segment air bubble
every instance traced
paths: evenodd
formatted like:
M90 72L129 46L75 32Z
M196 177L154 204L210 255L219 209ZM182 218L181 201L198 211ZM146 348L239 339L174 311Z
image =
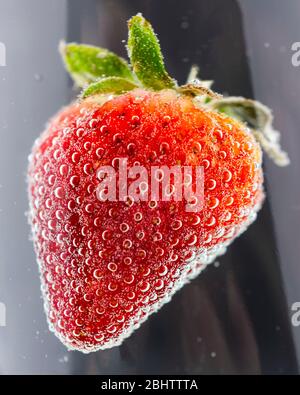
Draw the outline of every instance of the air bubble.
M69 171L69 169L68 165L63 164L62 166L61 164L59 171L62 176L67 176Z
M214 179L209 179L207 183L207 188L208 190L212 190L215 189L217 183L216 182Z
M108 328L107 326L107 332L111 334L115 333L117 329L116 326L112 325L111 324Z
M60 329L64 329L65 327L65 325L62 319L58 319L58 323L57 321L58 326Z
M76 319L75 322L76 325L80 327L83 326L83 321L79 319Z
M55 215L58 220L63 220L64 218L63 211L61 210L56 210Z
M145 258L147 254L145 250L139 250L138 253L139 258L144 259Z
M109 303L110 307L115 308L119 307L118 306L118 302L115 300L113 300Z
M197 236L195 235L192 235L189 239L188 238L187 245L192 246L196 244L197 242Z
M129 266L129 264L130 266L132 262L132 258L129 257L125 257L124 260L124 264Z
M213 216L206 222L206 226L210 226L209 227L213 226L216 222L215 216L214 218Z
M110 282L108 285L108 290L112 292L116 291L117 289L117 284L113 283Z
M73 175L70 179L70 185L75 188L76 187L79 185L80 180L79 176L74 175L74 177Z
M96 342L100 342L104 340L104 335L102 334L97 334L99 335L94 335L94 338Z
M55 181L55 177L52 173L51 175L49 175L48 179L48 183L50 186L54 185Z
M69 211L73 211L75 208L75 202L73 200L69 200L67 205L69 210Z
M155 281L154 286L156 290L160 290L163 289L164 285L164 281L161 279L159 279Z
M144 238L145 234L143 231L138 231L136 235L136 237L140 240L142 240Z
M84 238L87 234L88 227L87 226L83 226L81 229L81 233L83 237L84 235Z
M156 208L158 204L157 201L150 201L149 203L149 207L152 209Z
M219 199L215 197L214 197L210 199L209 206L210 209L216 209L214 208L218 207L219 203Z
M54 192L54 195L57 197L55 198L62 199L64 196L64 189L61 187L57 187Z
M209 234L205 237L204 242L206 244L207 244L211 242L212 240L212 236L213 235Z
M104 149L102 148L97 148L96 151L96 156L100 159L103 157L104 153Z
M104 230L102 233L102 238L103 240L107 240L111 238L111 234L108 230Z
M226 212L224 218L224 222L226 222L230 220L232 216L230 212L228 212L230 211Z
M154 219L153 217L152 223L155 225L160 225L161 223L161 219L159 217L155 217Z
M222 151L219 152L219 155L221 159L225 159L227 155L227 153L226 152L222 150Z
M93 211L93 205L89 203L89 205L88 203L85 207L85 211L88 213L92 213Z
M58 160L60 157L61 153L59 149L57 149L56 151L55 149L53 156L55 160Z
M226 197L225 204L227 206L231 206L232 205L234 201L233 197L228 197L227 199Z
M92 174L93 172L93 168L91 164L92 163L86 163L83 168L84 173L88 175Z
M195 226L199 224L201 220L199 216L197 215L196 214L193 218L192 223L192 225L196 225Z
M134 116L133 115L131 119L133 122L134 123L136 124L139 123L140 120L139 116L135 115Z
M121 141L121 134L119 133L115 133L117 134L114 134L113 138L113 142L116 144L120 143Z
M169 144L166 142L162 142L164 143L161 143L159 148L162 155L163 154L168 153L170 149L170 148Z
M99 217L96 217L94 220L94 224L97 228L98 227L101 225L101 221Z
M80 154L78 152L74 152L72 155L72 162L74 163L78 163L80 159Z
M90 302L92 299L90 295L86 293L85 293L83 297L83 298L86 302Z
M171 227L173 230L177 230L181 228L182 226L182 221L180 220L174 220L171 225Z
M143 218L142 213L138 212L134 214L134 219L136 222L140 222L142 219Z
M91 128L95 128L97 125L97 120L95 119L91 119L89 122L89 127Z
M107 131L107 126L106 125L102 125L100 128L100 132L103 133Z
M131 291L127 294L127 298L130 300L133 300L134 299L136 295L135 296L135 292Z
M159 232L157 232L152 236L153 240L154 241L156 242L162 240L162 234Z
M46 162L43 167L45 172L48 173L48 172L50 168L50 163L48 162ZM37 175L36 173L35 177L37 177L37 178L35 178L37 182L38 180L38 173Z
M85 128L78 128L76 131L76 135L79 139L80 138L83 136L85 130L83 129Z
M229 182L232 178L232 174L229 170L225 170L223 174L223 178L224 182Z
M151 272L150 268L149 267L145 269L144 270L143 277L148 277Z
M150 288L150 283L146 281L141 283L140 284L140 288L141 292L146 293Z
M219 139L222 139L223 137L223 132L219 129L218 129L214 131L215 136Z
M124 277L124 282L127 284L132 284L135 278L133 274L131 274L129 275Z
M129 225L126 223L122 223L120 226L120 230L125 233L129 230Z
M92 258L91 257L87 257L85 260L85 264L88 266L90 266L92 263Z
M41 219L43 222L45 218L44 211L40 211L39 214L40 219Z
M117 265L115 263L111 262L110 262L107 267L109 271L114 272L118 271L117 270Z
M168 270L167 266L163 265L159 267L158 272L159 276L165 276L167 274Z
M125 241L124 239L123 246L124 248L128 249L132 247L132 241L128 239L126 239Z
M96 308L96 313L99 315L103 315L105 313L105 309L103 308ZM96 292L97 294L98 289Z
M93 273L93 277L97 280L99 280L101 277L101 273L100 269L95 269Z
M160 248L162 247L157 247L156 250L156 252L158 256L163 256L165 253L164 249Z
M210 161L206 159L205 158L202 162L202 164L205 170L207 170L210 166Z
M129 313L133 311L133 305L131 304L127 306L126 306L124 310L125 310L125 312Z
M133 153L135 149L135 144L133 143L129 143L126 148L128 153L130 154L134 154Z
M55 230L56 226L56 224L55 220L49 220L48 223L48 228L51 230Z
M87 152L88 151L91 149L91 142L88 141L84 143L84 148Z

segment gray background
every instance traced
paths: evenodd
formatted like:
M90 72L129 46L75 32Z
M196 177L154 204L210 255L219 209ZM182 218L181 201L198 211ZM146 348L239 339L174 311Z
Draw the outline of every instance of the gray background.
M179 2L175 0L90 0L86 1L46 0L0 0L0 41L5 44L7 52L6 67L0 67L0 298L7 308L7 327L0 327L0 373L14 374L53 373L297 373L300 350L300 328L291 327L291 304L300 300L299 238L300 218L299 163L300 136L299 132L300 68L292 67L292 43L300 40L300 2L296 0L285 2L278 0L200 0ZM25 176L28 156L32 143L42 130L47 119L74 96L71 81L63 69L57 48L60 39L75 40L107 47L125 56L121 40L126 39L126 19L141 10L153 23L160 37L170 72L182 82L193 62L200 63L203 79L216 79L217 91L256 97L274 109L276 128L283 131L282 143L289 153L293 164L287 169L276 168L269 160L265 161L268 200L257 222L229 250L220 260L220 267L213 266L174 297L173 301L152 318L121 347L87 356L67 351L47 329L40 293L38 273L25 215L27 204Z

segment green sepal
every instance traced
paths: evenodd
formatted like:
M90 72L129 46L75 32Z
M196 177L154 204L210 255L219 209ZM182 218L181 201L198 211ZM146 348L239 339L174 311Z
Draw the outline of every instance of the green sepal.
M93 46L74 43L69 43L67 44L62 42L60 45L60 51L67 70L75 82L79 87L83 87L101 78L109 77L113 76L120 77L133 81L134 81L134 77L129 65L126 61L112 52L105 49Z
M150 23L139 13L128 21L128 26L129 32L127 49L133 70L140 81L145 87L151 88L154 90L158 90L176 87L176 83L168 74L164 66L164 62L159 43Z
M212 100L207 105L212 108L233 118L246 124L252 132L254 136L264 150L273 161L279 166L287 166L290 162L287 152L283 151L280 145L280 134L273 126L273 116L271 111L268 107L257 101L240 97L229 97L218 100Z
M82 99L93 95L102 94L121 94L128 91L132 90L138 87L138 85L127 79L119 77L108 77L99 80L89 85L82 93Z
M186 95L194 97L199 96L205 96L216 99L220 99L222 96L209 88L199 80L197 82L196 80L192 83L188 83L177 88L178 92Z

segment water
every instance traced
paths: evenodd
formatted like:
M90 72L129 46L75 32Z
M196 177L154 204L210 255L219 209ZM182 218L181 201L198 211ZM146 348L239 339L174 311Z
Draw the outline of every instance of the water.
M42 2L29 0L23 5L17 0L7 2L0 0L1 8L0 38L6 47L6 67L0 67L1 92L0 97L1 120L0 171L0 305L6 316L0 318L0 347L0 372L5 373L143 373L147 374L188 373L298 373L297 360L300 355L300 328L292 325L292 305L300 300L299 280L300 276L298 231L300 226L299 156L300 139L299 130L300 68L292 65L292 43L299 40L299 1L290 0L288 6L279 0L208 0L188 0L174 4L172 0L104 0ZM139 10L150 20L160 38L169 73L184 83L192 64L199 64L201 78L215 81L214 87L218 92L257 98L274 109L275 127L283 131L282 144L291 156L290 168L279 169L266 158L265 168L268 199L254 224L229 249L226 254L183 289L166 305L118 348L87 355L67 351L48 329L40 295L40 285L26 218L27 203L25 173L30 147L49 117L76 95L60 61L57 48L60 39L102 45L126 57L123 40L127 38L125 21ZM64 192L58 189L57 198Z

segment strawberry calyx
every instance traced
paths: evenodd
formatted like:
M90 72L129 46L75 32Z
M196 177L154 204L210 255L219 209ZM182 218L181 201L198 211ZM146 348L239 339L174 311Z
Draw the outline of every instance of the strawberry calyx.
M257 101L239 97L223 97L210 89L213 81L203 81L198 78L198 66L192 66L187 82L180 86L168 73L165 67L163 57L158 39L150 23L139 13L131 18L128 22L128 35L127 50L130 63L107 49L93 46L74 43L67 44L63 42L60 45L60 51L66 68L76 85L82 89L81 99L90 98L98 102L102 101L100 96L119 95L137 88L155 91L167 89L175 90L178 94L191 97L198 105L224 114L245 124L268 155L278 166L287 166L290 161L287 153L282 150L279 142L281 134L272 127L273 117L271 111L268 107Z

